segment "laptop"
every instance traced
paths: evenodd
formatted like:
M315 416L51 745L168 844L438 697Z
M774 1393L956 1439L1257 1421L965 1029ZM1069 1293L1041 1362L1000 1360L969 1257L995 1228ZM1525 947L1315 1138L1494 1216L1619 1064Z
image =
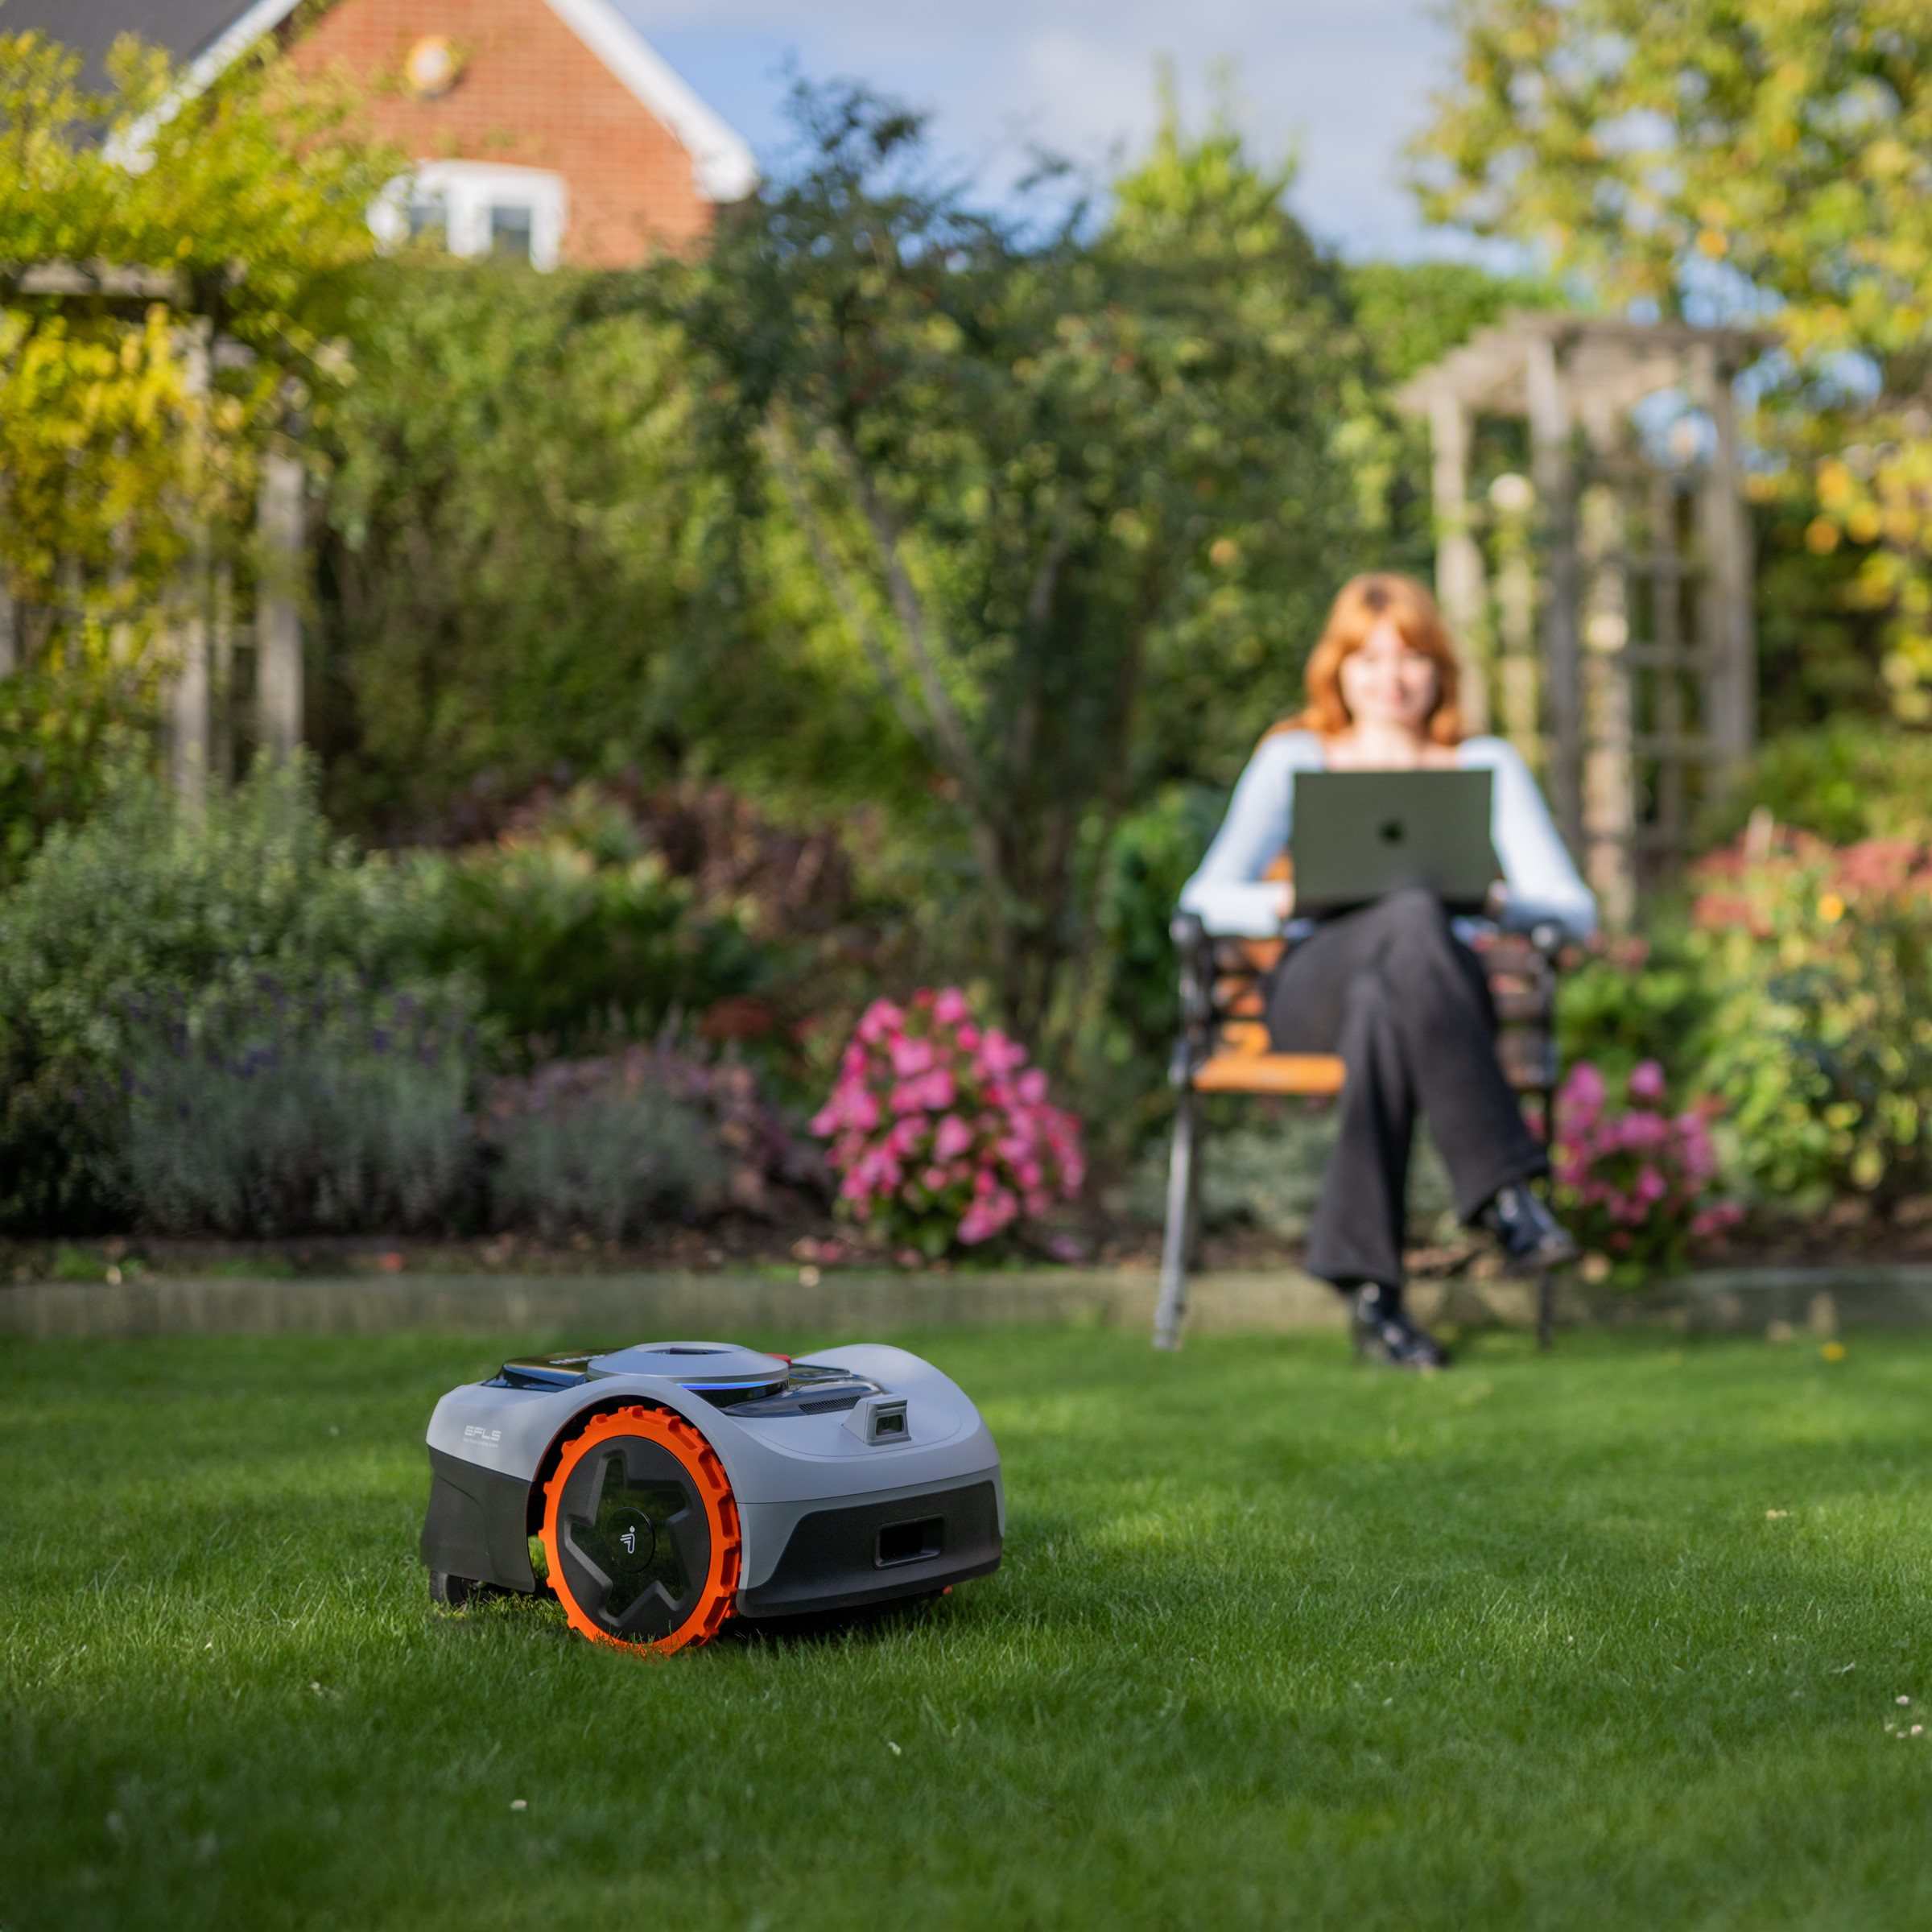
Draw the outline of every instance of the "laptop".
M1420 887L1430 890L1452 913L1480 912L1492 881L1501 876L1491 841L1492 773L1487 770L1302 772L1294 774L1291 845L1296 915L1335 912L1371 902L1395 890Z

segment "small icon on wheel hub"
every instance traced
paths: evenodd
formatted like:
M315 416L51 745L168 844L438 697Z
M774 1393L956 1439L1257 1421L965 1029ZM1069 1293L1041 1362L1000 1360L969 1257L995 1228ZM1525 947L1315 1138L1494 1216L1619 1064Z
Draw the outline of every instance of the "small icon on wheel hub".
M649 1564L655 1553L656 1532L649 1517L639 1510L626 1508L617 1512L612 1526L616 1531L616 1541L622 1546L628 1558Z

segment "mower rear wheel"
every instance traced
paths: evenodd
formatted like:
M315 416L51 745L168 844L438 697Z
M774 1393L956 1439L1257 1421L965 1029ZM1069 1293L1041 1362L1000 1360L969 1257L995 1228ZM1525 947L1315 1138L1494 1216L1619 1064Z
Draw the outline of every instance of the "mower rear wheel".
M449 1608L460 1608L467 1604L479 1588L477 1580L450 1573L431 1571L429 1574L429 1588L432 1602Z
M459 1575L431 1571L429 1574L430 1596L433 1603L448 1608L459 1609L480 1604L486 1600L509 1594L499 1585Z
M739 1579L741 1535L729 1480L716 1453L695 1426L667 1410L634 1406L594 1417L564 1447L557 1468L546 1486L542 1541L552 1586L572 1627L592 1641L666 1653L708 1639L730 1615Z

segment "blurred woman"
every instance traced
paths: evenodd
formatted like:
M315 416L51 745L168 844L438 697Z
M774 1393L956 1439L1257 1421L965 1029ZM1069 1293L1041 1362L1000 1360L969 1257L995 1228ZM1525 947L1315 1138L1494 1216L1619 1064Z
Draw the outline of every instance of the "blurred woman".
M1463 1220L1491 1227L1515 1264L1546 1266L1572 1257L1575 1246L1528 1184L1548 1167L1496 1056L1494 1017L1484 974L1463 927L1427 891L1402 890L1365 906L1308 923L1265 985L1270 1042L1276 1051L1340 1054L1347 1067L1337 1135L1307 1240L1307 1268L1351 1297L1357 1347L1392 1366L1435 1367L1447 1360L1439 1344L1413 1323L1403 1307L1406 1187L1414 1117L1424 1115L1449 1172ZM1504 877L1491 907L1500 923L1520 931L1550 924L1578 939L1594 931L1596 906L1555 831L1534 779L1517 751L1499 737L1463 736L1457 704L1457 663L1439 610L1426 589L1405 576L1377 573L1356 577L1341 590L1307 669L1307 708L1265 737L1236 787L1226 820L1179 902L1213 932L1272 938L1286 928L1294 912L1293 885L1264 877L1286 850L1293 822L1294 774L1305 770L1488 770L1492 774L1492 842Z

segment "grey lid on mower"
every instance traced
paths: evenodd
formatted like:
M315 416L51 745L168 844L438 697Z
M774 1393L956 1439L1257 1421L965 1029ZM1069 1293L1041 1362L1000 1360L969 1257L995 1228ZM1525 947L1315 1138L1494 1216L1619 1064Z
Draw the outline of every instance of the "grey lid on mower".
M631 1375L660 1376L687 1387L711 1390L742 1387L747 1395L782 1385L790 1370L787 1360L731 1344L703 1341L668 1341L638 1344L611 1353L588 1358L585 1368L592 1378Z

